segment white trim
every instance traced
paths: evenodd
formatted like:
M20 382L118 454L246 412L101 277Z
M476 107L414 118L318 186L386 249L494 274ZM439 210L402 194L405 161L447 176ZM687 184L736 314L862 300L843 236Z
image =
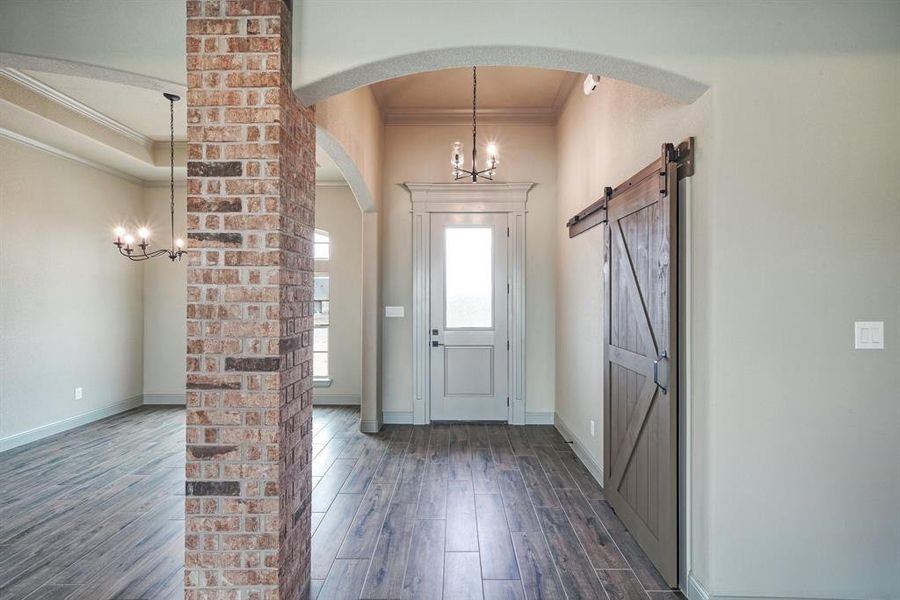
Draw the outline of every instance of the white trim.
M326 388L330 387L333 383L333 379L330 377L313 377L313 388Z
M413 412L401 411L383 411L383 424L413 424Z
M360 405L360 396L358 395L319 394L314 392L313 397L313 405L334 406L356 406Z
M689 593L693 567L692 552L692 504L693 500L692 483L693 430L692 425L692 308L693 304L692 293L693 253L691 220L692 216L692 177L688 177L683 180L683 195L679 192L679 209L684 225L683 237L679 241L681 257L684 257L683 270L679 284L684 290L684 305L678 316L681 326L679 337L681 346L680 351L679 379L681 383L679 401L684 412L684 461L678 465L683 471L681 483L684 489L683 506L679 508L679 518L683 517L683 542L679 543L679 561L682 566L680 576L687 572L688 590L682 590Z
M705 588L694 575L693 572L689 572L686 589L686 596L687 600L711 600L710 596Z
M0 438L0 452L25 445L74 428L123 412L139 407L143 404L143 396L140 394L113 404L28 430Z
M428 330L429 326L430 270L430 213L506 213L509 230L509 253L508 268L510 289L509 322L510 361L508 389L510 400L508 419L509 424L521 425L526 423L525 356L525 217L528 192L535 185L530 182L502 183L408 183L402 184L411 194L413 237L413 301L412 306L413 328L413 423L418 424L430 423L430 351Z
M143 394L142 399L142 403L145 405L186 405L185 393L179 394Z
M350 187L348 181L321 181L317 180L315 183L315 187L332 188L346 187Z
M381 430L381 425L378 421L368 420L360 420L360 431L363 433L377 433Z
M526 412L525 417L525 425L554 425L554 412Z
M139 144L151 146L154 142L151 138L107 116L38 80L16 69L8 67L0 67L0 74L31 91L51 100L63 106L73 112L115 132Z
M394 107L386 109L384 113L384 125L417 125L422 124L435 125L471 123L472 113L470 108L457 108ZM534 108L478 108L478 123L495 124L551 125L556 123L559 113L559 107L536 107Z
M144 181L118 170L68 152L59 148L47 144L4 128L0 128L0 138L4 138L33 148L61 158L82 164L108 174L136 184L145 185Z
M566 441L572 441L571 445L574 452L602 488L603 486L603 468L601 463L596 461L579 438L575 435L558 413L554 414L554 424L556 428Z

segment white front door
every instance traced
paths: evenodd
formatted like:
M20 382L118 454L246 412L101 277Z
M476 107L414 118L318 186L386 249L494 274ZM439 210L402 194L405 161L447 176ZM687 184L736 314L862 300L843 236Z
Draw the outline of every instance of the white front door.
M508 243L507 214L431 213L430 342L430 392L432 420L470 420L508 421Z

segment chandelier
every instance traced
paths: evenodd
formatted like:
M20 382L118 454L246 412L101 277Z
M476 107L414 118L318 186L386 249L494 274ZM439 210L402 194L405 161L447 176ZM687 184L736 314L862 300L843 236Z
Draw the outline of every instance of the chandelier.
M457 180L471 177L473 183L480 179L492 180L499 162L497 156L497 146L490 142L487 147L488 162L485 168L478 170L476 141L477 135L477 68L473 66L472 70L473 76L472 97L473 95L472 110L472 160L471 169L465 169L463 142L455 141L451 146L451 164L453 168L452 175Z
M173 94L165 93L162 95L169 101L170 107L170 221L171 245L169 249L163 248L148 252L150 245L150 230L145 227L140 227L136 233L140 242L136 243L135 236L119 225L115 230L116 241L112 243L118 248L120 254L132 261L142 261L166 255L173 262L180 261L185 252L183 239L175 237L174 214L175 210L174 189L174 102L180 100L179 96Z

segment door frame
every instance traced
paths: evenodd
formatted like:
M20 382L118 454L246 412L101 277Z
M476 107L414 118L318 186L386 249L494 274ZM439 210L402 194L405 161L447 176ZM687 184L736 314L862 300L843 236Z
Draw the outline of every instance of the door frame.
M413 424L426 424L431 422L430 381L430 308L431 302L430 217L431 213L505 213L507 217L508 237L508 327L510 347L509 351L508 388L510 397L507 423L525 425L525 239L526 233L525 222L527 195L534 184L530 182L512 183L406 183L402 185L411 193L413 237L412 263L413 271L413 298L412 302L413 338Z

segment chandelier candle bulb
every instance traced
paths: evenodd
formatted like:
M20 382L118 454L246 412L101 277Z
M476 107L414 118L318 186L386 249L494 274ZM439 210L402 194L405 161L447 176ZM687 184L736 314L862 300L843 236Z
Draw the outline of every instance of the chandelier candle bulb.
M150 245L149 240L151 233L147 227L140 227L136 233L142 241L138 245L140 252L136 254L132 246L135 240L134 236L130 234L121 226L116 227L114 231L116 238L114 243L120 254L132 261L142 261L166 255L173 262L180 261L186 252L183 248L184 242L179 238L175 239L175 220L174 216L175 210L174 187L174 102L180 100L179 96L173 94L165 93L163 95L169 103L170 113L170 215L171 245L170 249L161 248L152 252L146 252Z
M492 181L498 163L496 154L497 150L495 143L490 143L487 147L488 163L484 169L478 170L477 143L477 67L473 67L472 106L472 159L471 170L464 169L463 146L459 140L451 144L451 163L453 167L453 176L455 180L470 178L473 183L477 183L479 179Z

